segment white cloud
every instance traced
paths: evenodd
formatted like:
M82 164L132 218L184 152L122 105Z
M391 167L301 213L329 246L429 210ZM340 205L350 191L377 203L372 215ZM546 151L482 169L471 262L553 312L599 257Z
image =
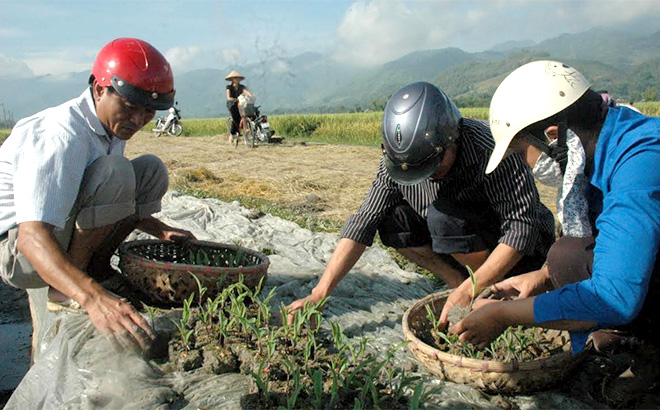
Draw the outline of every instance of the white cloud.
M282 74L290 72L290 69L288 65L285 61L281 60L278 59L270 64L270 72L278 74Z
M37 76L46 74L57 75L75 72L90 71L99 49L79 46L66 46L59 48L47 48L42 51L27 51L22 58Z
M237 49L234 48L230 49L223 49L221 53L222 55L222 60L224 64L229 65L236 64L240 61L241 55L240 51Z
M587 3L583 13L586 22L596 25L619 24L626 24L640 20L644 20L654 26L656 31L660 28L658 24L658 16L660 13L660 2L651 0L626 0L625 4L621 1L591 1Z
M34 74L28 65L24 61L4 55L5 54L0 54L0 77L22 78L29 77L33 76Z
M339 61L366 66L380 64L400 57L417 50L459 47L467 51L483 51L499 43L511 40L530 40L539 41L565 33L576 33L597 26L622 26L644 21L657 21L660 16L660 1L638 0L616 1L587 0L581 1L559 0L483 0L453 1L437 0L433 1L417 0L396 1L390 0L357 0L348 9L335 31L337 47L333 56Z
M203 58L203 51L199 46L195 45L193 46L176 47L168 49L165 53L165 56L171 66L173 71L176 75L202 67L201 62Z
M26 37L27 33L25 30L18 29L5 27L0 27L0 38L7 39L13 39Z
M42 57L26 58L25 60L28 65L37 76L49 74L56 75L68 73L72 72L91 71L93 61L85 62L77 62L60 58L55 56L56 57Z

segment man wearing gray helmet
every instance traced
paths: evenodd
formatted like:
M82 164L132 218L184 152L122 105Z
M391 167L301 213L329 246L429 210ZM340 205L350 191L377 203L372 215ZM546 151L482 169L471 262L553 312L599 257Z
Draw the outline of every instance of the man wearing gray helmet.
M309 296L289 304L290 317L306 303L316 303L327 297L358 260L378 231L384 245L392 247L413 262L427 269L456 290L451 294L440 317L444 322L451 305L469 305L472 295L472 285L464 266L469 266L475 273L478 288L482 288L496 282L511 273L522 273L540 268L554 239L554 221L551 212L541 204L531 173L519 155L512 155L506 158L501 168L488 176L483 172L495 144L486 122L461 117L457 108L441 90L429 83L419 82L404 87L396 92L386 104L383 120L383 155L376 177L364 202L344 226L340 240L319 282Z

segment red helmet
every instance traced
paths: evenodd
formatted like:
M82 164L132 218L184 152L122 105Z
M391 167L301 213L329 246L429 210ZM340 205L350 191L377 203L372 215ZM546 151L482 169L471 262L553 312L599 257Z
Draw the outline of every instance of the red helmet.
M120 38L112 41L102 48L98 54L94 63L91 74L101 86L110 86L125 98L134 103L139 104L151 109L164 110L172 106L174 102L173 74L170 65L162 54L147 42L133 38Z

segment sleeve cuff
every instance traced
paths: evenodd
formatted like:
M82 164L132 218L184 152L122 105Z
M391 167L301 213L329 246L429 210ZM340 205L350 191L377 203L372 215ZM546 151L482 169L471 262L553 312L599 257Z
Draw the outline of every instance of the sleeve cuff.
M558 301L559 293L555 291L539 295L535 297L533 309L534 317L534 321L538 324L549 321L564 320ZM571 340L571 349L574 356L580 353L584 350L590 331L575 331L569 333Z

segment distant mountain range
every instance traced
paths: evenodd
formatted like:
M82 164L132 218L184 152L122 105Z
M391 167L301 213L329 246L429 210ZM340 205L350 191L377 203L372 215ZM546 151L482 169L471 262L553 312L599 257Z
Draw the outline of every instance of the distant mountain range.
M660 79L660 32L647 36L639 36L607 29L594 29L576 34L566 34L538 43L527 41L507 42L480 53L469 53L456 48L418 51L374 68L358 68L336 62L324 55L309 52L290 58L269 58L257 63L220 69L205 69L192 71L176 76L177 99L184 118L198 118L226 116L225 100L226 74L234 68L246 76L245 84L257 95L257 104L262 106L262 112L272 114L303 112L340 112L382 108L383 104L395 90L412 81L429 81L440 87L460 106L487 106L490 98L500 81L515 68L527 62L539 59L556 59L573 65L589 78L596 89L606 89L620 99L637 101L644 95L657 95ZM85 87L89 72L55 76L46 76L18 79L0 78L0 101L17 119L79 95Z

